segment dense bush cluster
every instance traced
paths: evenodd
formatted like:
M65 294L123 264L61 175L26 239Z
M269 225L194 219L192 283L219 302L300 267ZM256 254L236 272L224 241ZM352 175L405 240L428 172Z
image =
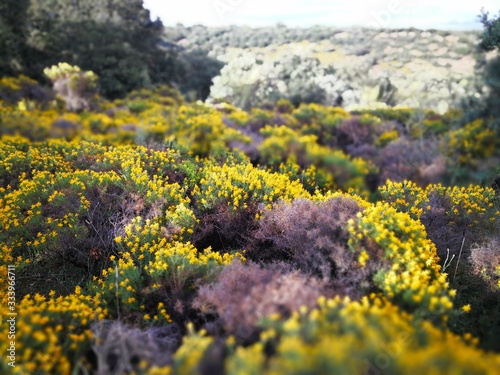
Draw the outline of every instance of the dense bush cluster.
M16 265L16 367L11 369L3 356L0 361L2 373L128 373L161 374L221 373L386 372L427 374L439 364L473 373L496 373L500 368L498 351L500 271L498 247L499 199L495 190L484 184L493 182L486 161L498 156L496 141L486 119L458 127L456 111L444 115L409 109L348 112L341 108L279 100L264 108L240 109L228 103L201 104L186 103L178 92L167 87L131 92L126 98L109 102L96 97L93 106L67 113L63 100L36 96L36 83L24 77L0 80L0 266L2 290L7 290L7 265ZM8 295L2 292L0 308L4 316ZM0 334L5 338L9 326L2 320ZM6 352L9 342L1 341L0 350Z
M221 69L220 75L214 78L210 93L211 98L223 98L237 105L246 109L267 103L273 103L279 99L288 99L295 105L302 103L322 103L330 105L350 104L359 103L360 93L352 88L346 81L335 75L332 67L323 67L318 59L308 56L295 55L273 60L264 54L254 54L243 50L241 55L233 58Z

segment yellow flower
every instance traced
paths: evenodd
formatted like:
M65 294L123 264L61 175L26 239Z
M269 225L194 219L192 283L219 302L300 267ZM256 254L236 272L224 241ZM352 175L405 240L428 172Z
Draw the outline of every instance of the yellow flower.
M464 305L462 308L462 309L465 313L469 313L471 311L471 307L470 304L466 304L468 305Z

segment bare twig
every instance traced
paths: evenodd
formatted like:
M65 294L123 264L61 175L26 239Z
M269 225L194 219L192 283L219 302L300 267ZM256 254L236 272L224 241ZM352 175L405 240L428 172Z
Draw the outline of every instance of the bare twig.
M456 267L453 279L454 282L455 280L456 274L458 269L459 263L461 256L465 241L465 236L464 234L462 242L461 247L457 261Z
M119 276L118 265L116 262L115 267L115 286L116 292L115 290L116 296L116 303L118 320L120 321L121 320L120 316L119 301Z
M450 266L452 262L455 257L455 255L454 253L449 261L449 248L447 248L447 255L441 272L444 273L449 266Z

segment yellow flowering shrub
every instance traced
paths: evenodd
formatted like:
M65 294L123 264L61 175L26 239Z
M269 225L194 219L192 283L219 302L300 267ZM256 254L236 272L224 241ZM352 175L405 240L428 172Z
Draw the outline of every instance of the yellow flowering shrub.
M422 207L426 200L426 196L424 190L411 181L397 182L387 181L386 184L379 189L382 196L388 203L399 211L408 212L413 219L419 219L423 211Z
M3 243L12 247L12 252L26 259L32 259L51 251L58 251L73 244L85 235L87 229L80 219L91 205L85 197L85 180L87 176L87 172L60 173L54 174L44 171L33 172L32 178L28 179L25 173L21 175L21 181L18 189L9 192L0 199L0 211L1 221L0 238Z
M291 181L299 181L308 192L312 194L322 192L330 191L336 187L334 180L334 176L323 168L318 168L314 165L311 165L303 169L297 164L292 162L287 162L285 163L281 163L278 168L278 172L287 176ZM270 168L269 171L272 172L274 168Z
M69 374L74 364L90 348L92 335L90 329L90 323L107 318L107 309L102 305L99 293L92 297L82 294L78 286L72 295L56 297L52 292L48 298L37 294L33 296L25 295L16 305L16 366L12 368L6 366L4 355L0 361L0 367L3 373L10 373L23 375L39 373L48 374ZM0 331L3 337L7 338L9 326L5 318L1 320ZM10 340L1 340L0 348L5 354L10 344ZM8 306L2 297L2 310ZM6 311L2 311L2 316L7 316Z
M236 109L237 108L231 108L230 107L229 112L226 116L227 119L238 126L242 126L246 124L249 120L250 117L248 113L244 111Z
M106 114L102 113L91 113L87 114L83 114L81 120L83 124L85 129L88 129L91 133L98 134L106 134L117 130L120 123L113 118Z
M240 254L231 255L227 253L223 254L215 252L208 248L200 252L190 243L173 242L165 245L156 251L154 260L144 267L154 280L163 280L171 285L172 290L179 291L187 287L196 279L201 277L210 275L210 269L216 266L230 264L234 257L243 258Z
M445 118L435 117L437 118L431 118L423 120L419 127L412 129L413 136L417 137L430 136L431 134L440 135L446 132L450 128Z
M409 180L399 183L389 181L379 189L383 198L393 207L402 212L408 212L412 218L428 221L434 210L439 209L441 215L448 217L447 224L454 225L461 223L471 230L480 229L484 231L493 230L496 219L500 212L495 204L495 189L472 185L465 187L446 187L440 184L430 184L424 190Z
M62 62L57 65L54 65L49 68L44 68L44 74L49 78L54 81L58 79L67 75L72 77L75 76L83 75L83 77L87 82L88 85L97 85L97 76L93 72L89 71L85 72L81 72L81 69L77 66L71 66L70 64ZM75 85L79 82L75 81L74 84Z
M21 105L21 107L31 106L37 106L39 103L42 104L51 98L51 95L42 89L38 82L24 75L21 75L17 77L0 77L0 100L12 105ZM34 95L36 97L37 103L32 99ZM33 92L37 93L33 95ZM31 100L27 100L28 97Z
M302 167L305 172L308 168L310 175L316 171L320 188L326 189L344 188L342 189L354 188L361 191L366 190L364 178L373 168L361 158L352 158L339 150L335 150L319 145L315 135L303 135L296 131L285 126L274 127L266 126L260 132L265 138L258 147L261 163L276 167L282 164L297 164Z
M390 143L391 142L398 139L399 137L399 133L398 131L394 129L395 130L389 130L384 132L378 137L377 142L377 146L383 147Z
M28 140L24 138L15 139L15 138L10 140L10 142L0 142L0 160L3 160L0 164L0 186L4 188L9 187L17 187L21 173L29 170L30 166L30 162L27 156L26 148L27 143L24 143Z
M468 334L461 336L455 335L447 330L434 327L430 322L417 319L401 310L383 297L372 295L357 302L337 297L333 299L320 298L318 308L310 310L301 309L284 321L270 318L264 325L267 329L262 333L260 341L245 348L230 349L230 354L225 361L225 368L228 374L253 373L258 374L347 373L358 374L369 373L428 374L437 371L437 362L450 373L463 372L492 374L500 370L500 356L472 347L478 341ZM264 349L272 347L276 354L266 359Z
M387 262L377 273L374 277L375 283L384 293L389 298L413 309L417 309L422 313L443 313L450 310L453 306L451 298L453 293L450 292L446 274L441 273L435 246L427 237L424 226L405 213L398 212L386 203L378 203L357 214L357 220L351 220L349 227L351 238L348 243L352 250L360 254L358 259L361 265L381 259Z
M285 175L277 173L273 173L254 167L251 163L243 164L225 164L221 166L213 163L207 163L205 167L200 171L201 178L199 184L193 193L193 195L201 209L209 209L221 203L230 207L234 210L245 209L253 202L268 205L279 200L291 201L292 199L300 197L310 197L310 195L298 181L292 181Z
M180 106L179 111L174 128L169 132L180 145L186 148L193 154L202 157L214 156L222 154L228 151L227 143L233 140L238 140L245 143L250 141L248 138L243 136L240 131L226 127L223 122L222 114L207 106L195 105L189 106Z
M39 141L47 139L51 133L53 123L59 116L56 110L49 110L43 111L39 110L27 111L20 110L19 108L10 108L2 112L1 124L2 126L2 134L11 135L20 135L29 139L32 141Z
M210 276L215 267L229 264L236 257L244 259L239 253L232 255L227 253L223 254L213 251L209 248L200 252L186 239L191 236L196 219L191 210L182 203L172 211L167 211L164 216L144 220L140 217L134 218L130 224L125 227L123 236L115 237L119 251L119 257L112 256L112 260L116 265L102 271L101 278L96 279L97 290L103 290L103 296L111 305L116 298L122 306L122 314L138 312L151 319L151 323L158 324L170 320L165 309L162 320L161 308L156 314L145 306L151 295L162 295L164 299L169 295L175 295L194 287L194 281ZM111 309L117 315L119 307Z
M490 157L493 153L498 143L494 131L486 127L484 122L481 118L474 121L457 130L447 133L445 138L447 142L446 147L448 155L458 160L460 165L469 165L473 164L475 159L481 159Z
M350 114L341 107L327 107L314 103L310 103L308 104L302 104L292 112L293 116L298 119L301 124L307 124L318 123L325 124L326 126L325 130L332 130L331 126L336 126L339 119L344 119L350 117Z
M207 350L213 342L213 338L206 335L204 331L195 332L192 324L188 324L188 333L184 336L182 345L175 354L173 359L174 361L173 368L176 374L183 375L187 375L199 373L199 366Z
M412 108L406 108L385 108L369 110L364 110L360 112L363 114L368 114L377 117L382 120L389 121L396 121L402 124L405 124L409 122L411 118L415 115L416 110Z

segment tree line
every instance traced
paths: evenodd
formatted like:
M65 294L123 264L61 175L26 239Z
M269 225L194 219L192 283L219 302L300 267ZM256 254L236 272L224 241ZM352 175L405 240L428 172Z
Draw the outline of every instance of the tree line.
M159 84L177 85L184 94L194 99L204 99L208 94L212 76L217 74L222 65L207 57L203 51L183 51L174 44L166 42L163 37L164 30L162 22L158 19L152 21L149 10L145 8L142 0L4 0L0 5L0 76L14 76L23 74L42 82L47 82L43 72L43 68L64 62L92 71L98 75L101 95L111 99L122 97L132 90L140 88L150 88Z

